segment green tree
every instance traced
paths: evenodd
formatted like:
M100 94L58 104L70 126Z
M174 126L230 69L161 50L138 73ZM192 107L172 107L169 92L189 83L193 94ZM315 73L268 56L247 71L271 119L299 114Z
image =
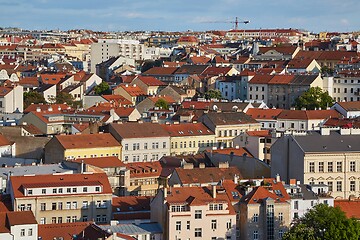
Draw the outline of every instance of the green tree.
M349 239L360 239L360 223L354 219L350 219L346 217L345 213L339 208L335 208L324 204L319 204L309 211L302 217L295 222L288 232L284 235L283 240L316 240Z
M333 75L334 73L334 69L331 68L326 66L322 66L320 72L321 70L322 75L323 74Z
M42 103L46 103L46 102L42 94L34 91L29 91L31 92L25 92L23 96L24 106L25 109L30 105L33 103L35 104Z
M54 103L61 104L65 103L70 106L75 108L80 107L82 107L82 102L80 101L75 101L74 97L71 94L63 92L59 92L53 101Z
M310 110L314 110L316 108L326 109L326 108L331 106L335 103L334 102L333 98L329 95L327 91L324 92L320 87L311 87L308 91L304 92L301 96L296 99L295 100L295 107L298 109L305 108Z
M160 98L155 104L155 107L159 107L160 109L164 109L168 110L169 109L169 105L167 101L164 99Z
M210 90L206 92L205 91L204 97L207 99L222 99L222 96L220 90L216 89L217 90L212 90L212 89Z
M111 94L111 90L109 84L106 82L101 82L100 84L94 87L94 91L97 95L110 94Z

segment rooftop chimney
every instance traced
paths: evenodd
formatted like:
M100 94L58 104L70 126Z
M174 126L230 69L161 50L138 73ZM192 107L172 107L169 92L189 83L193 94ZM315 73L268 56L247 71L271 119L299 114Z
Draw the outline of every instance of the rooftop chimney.
M276 182L280 182L281 180L280 175L278 174L276 174Z
M216 190L217 186L216 185L212 185L212 197L215 198L216 198L216 194L217 194Z

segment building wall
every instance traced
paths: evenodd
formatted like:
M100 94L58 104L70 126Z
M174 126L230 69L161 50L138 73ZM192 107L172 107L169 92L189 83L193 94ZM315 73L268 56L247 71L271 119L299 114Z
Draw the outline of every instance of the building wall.
M45 146L44 152L45 151L44 158L45 156L44 162L47 163L58 163L64 160L65 158L65 150L55 137L53 137Z
M23 225L19 225L11 226L11 230L10 228L11 233L13 236L13 240L23 239L30 240L38 240L38 225L36 224L25 224ZM22 233L23 231L24 235L22 237ZM2 237L1 239L3 239Z
M31 209L33 212L38 223L43 224L59 223L60 219L64 223L68 221L68 217L70 217L70 222L81 222L85 220L83 216L87 216L87 221L94 221L98 223L109 223L111 218L111 206L112 194L99 194L77 195L63 195L59 194L58 196L54 195L50 196L46 196L28 197L15 199L14 204L14 211L20 211L20 205L25 203L25 206L31 205ZM106 207L100 208L96 206L97 201L105 202ZM106 221L97 221L97 215L106 216ZM88 208L83 207L83 202L88 201ZM47 210L41 210L41 204L45 204ZM53 204L54 202L56 210L52 210ZM62 209L59 209L59 203L63 204L62 205ZM70 203L70 208L72 209L67 209L68 203Z
M204 150L212 148L215 144L215 135L207 135L203 136L192 136L176 137L172 137L170 138L171 144L170 154L173 155L182 155L195 154Z

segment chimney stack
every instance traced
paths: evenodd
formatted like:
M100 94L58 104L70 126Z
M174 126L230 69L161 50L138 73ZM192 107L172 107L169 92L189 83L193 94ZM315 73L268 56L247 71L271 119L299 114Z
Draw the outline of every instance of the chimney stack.
M212 185L212 196L215 200L216 196L216 193L217 195L216 190L217 186L216 185Z

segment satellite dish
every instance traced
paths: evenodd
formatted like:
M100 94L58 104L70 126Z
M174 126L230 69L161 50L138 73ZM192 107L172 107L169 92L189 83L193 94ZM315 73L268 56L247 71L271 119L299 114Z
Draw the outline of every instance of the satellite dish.
M218 110L218 106L217 105L213 105L213 110L216 111Z

